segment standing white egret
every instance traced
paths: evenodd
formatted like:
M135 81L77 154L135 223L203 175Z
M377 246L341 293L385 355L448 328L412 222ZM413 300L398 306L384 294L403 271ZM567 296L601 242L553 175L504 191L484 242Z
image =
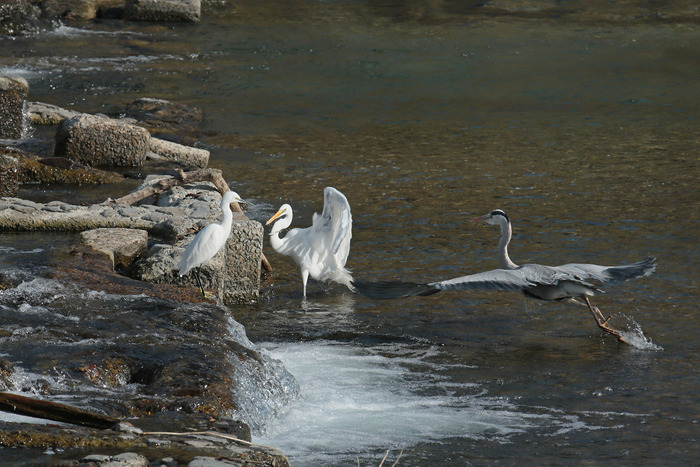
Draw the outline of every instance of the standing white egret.
M549 301L570 301L588 307L598 326L606 332L625 342L620 332L607 325L610 317L605 318L599 309L591 305L589 297L603 291L587 281L594 280L605 286L642 276L651 275L655 270L656 258L650 257L636 263L618 266L606 266L572 263L554 267L537 264L527 264L519 266L510 259L507 248L512 236L511 222L503 210L496 210L472 220L500 226L499 257L502 268L442 281L423 284L406 282L382 281L377 282L357 281L353 282L359 292L371 298L380 299L430 295L443 290L485 289L498 290L520 290L528 297ZM576 298L583 299L585 303L580 302Z
M324 192L324 207L321 215L314 213L311 227L305 228L293 228L281 239L278 233L292 224L293 212L290 204L285 204L267 221L266 226L274 222L270 235L271 246L279 253L291 256L301 269L303 288L303 296L306 297L306 287L309 276L318 281L332 281L345 285L353 291L352 276L345 266L349 252L352 233L352 218L350 206L345 196L334 187L325 187Z
M195 266L197 267L196 274L197 281L203 296L206 296L200 277L200 270L202 264L216 255L226 242L230 234L231 230L233 215L230 207L231 203L241 201L240 197L236 192L228 191L223 195L221 203L222 219L220 223L213 223L208 225L201 230L190 243L185 250L181 258L179 266L179 275L182 276Z

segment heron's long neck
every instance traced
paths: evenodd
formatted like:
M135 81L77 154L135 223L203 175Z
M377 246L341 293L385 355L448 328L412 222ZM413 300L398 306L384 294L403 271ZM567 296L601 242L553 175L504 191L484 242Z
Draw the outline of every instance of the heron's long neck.
M223 203L221 207L222 209L222 218L221 225L226 231L230 231L232 224L233 214L229 203Z
M280 238L280 230L275 230L270 233L270 244L274 250L280 253L284 253L285 249L285 239Z
M279 233L283 230L287 228L291 225L291 217L288 213L288 215L276 221L270 233L270 243L274 250L282 254L287 254L288 244L287 237L281 238Z
M514 269L518 267L510 258L508 254L508 245L511 239L512 235L512 230L510 222L506 220L500 223L501 233L501 237L499 241L499 259L503 268L506 269Z

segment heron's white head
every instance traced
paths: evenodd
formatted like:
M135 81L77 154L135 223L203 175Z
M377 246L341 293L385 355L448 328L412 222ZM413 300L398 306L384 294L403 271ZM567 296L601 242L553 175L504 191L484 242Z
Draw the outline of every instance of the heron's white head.
M482 221L491 225L498 225L509 224L510 220L504 211L499 209L496 209L485 215L476 217L471 220L474 222Z
M292 207L288 204L283 204L280 208L266 223L266 225L270 225L271 223L275 222L273 226L270 234L272 235L290 226L292 221L293 215Z
M228 191L223 195L222 202L222 207L227 206L234 202L238 202L242 201L242 199L236 192L232 191Z

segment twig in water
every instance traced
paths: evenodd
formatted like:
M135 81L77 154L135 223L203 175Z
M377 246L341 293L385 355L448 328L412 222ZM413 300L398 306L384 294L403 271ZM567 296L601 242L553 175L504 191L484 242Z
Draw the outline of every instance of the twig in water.
M387 450L382 460L379 465L379 467L382 467L384 463L384 462L388 456L389 452L389 450Z
M395 467L398 463L399 461L402 456L403 452L403 448L402 448L396 460L392 465L391 467Z

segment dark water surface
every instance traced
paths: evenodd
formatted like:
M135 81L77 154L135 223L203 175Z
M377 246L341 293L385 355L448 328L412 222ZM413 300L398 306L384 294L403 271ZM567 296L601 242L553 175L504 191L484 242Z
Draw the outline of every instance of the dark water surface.
M521 464L695 464L699 461L698 292L698 149L700 141L700 29L693 22L575 21L554 17L486 16L448 2L429 10L360 2L239 2L207 8L201 24L172 26L105 22L67 27L16 39L0 38L0 74L24 75L30 83L30 99L91 112L110 112L136 97L158 97L199 106L207 116L201 144L212 152L212 162L252 206L251 217L263 221L286 201L295 208L295 225L304 227L322 206L322 187L334 186L347 195L354 213L353 243L348 264L358 278L437 280L496 267L497 228L469 222L471 218L501 207L515 224L511 255L515 262L619 264L657 256L657 274L618 286L593 300L617 325L638 336L638 348L621 344L600 332L584 307L531 302L514 293L451 293L393 302L373 302L334 285L325 293L312 285L309 299L302 303L300 277L292 262L265 247L275 270L266 280L260 305L231 309L252 340L283 361L302 387L300 398L264 423L256 441L281 447L299 465L377 465L387 449L392 462L403 448L400 465ZM4 268L30 268L22 257L41 245L36 235L0 234ZM23 196L71 198L69 191L24 189ZM117 195L106 186L91 193L97 201Z

